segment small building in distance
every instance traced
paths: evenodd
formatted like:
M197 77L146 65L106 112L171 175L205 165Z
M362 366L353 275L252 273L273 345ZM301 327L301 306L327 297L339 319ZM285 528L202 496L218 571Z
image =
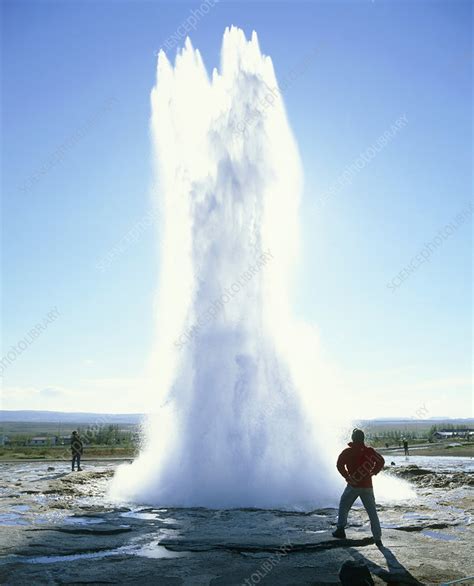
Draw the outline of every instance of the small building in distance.
M56 437L37 436L30 439L29 445L34 446L51 446L56 445Z
M438 430L433 433L433 439L438 440L448 439L455 438L461 438L468 439L474 436L474 430L468 429L460 429L456 430Z

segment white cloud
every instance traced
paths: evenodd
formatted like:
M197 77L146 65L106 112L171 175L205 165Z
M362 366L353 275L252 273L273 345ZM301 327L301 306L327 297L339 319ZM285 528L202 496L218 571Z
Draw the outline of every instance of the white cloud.
M145 411L146 385L144 379L136 378L93 378L81 380L77 385L71 386L58 385L54 384L47 386L7 386L3 388L1 408L11 410L47 410L97 412L110 413L141 412Z
M23 386L5 386L2 392L2 409L17 410L57 410L56 405L66 404L71 399L67 390L59 386L49 387Z
M39 395L43 398L56 398L60 397L64 395L64 393L62 390L55 388L45 388L39 391Z
M472 417L472 385L470 377L454 376L441 376L437 378L424 378L416 375L416 368L400 368L382 371L347 373L336 378L334 387L329 394L315 380L315 388L319 386L321 390L315 396L315 409L325 410L327 419L335 418L347 420L368 419L378 417L418 417L421 408L427 417ZM77 384L71 385L45 381L41 384L28 386L4 386L1 404L1 409L18 410L32 409L39 410L77 411L108 413L143 412L156 411L159 381L138 377L92 377L80 379Z

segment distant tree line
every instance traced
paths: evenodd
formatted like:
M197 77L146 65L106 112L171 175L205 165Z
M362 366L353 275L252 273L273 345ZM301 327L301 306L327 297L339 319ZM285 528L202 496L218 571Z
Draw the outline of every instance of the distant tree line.
M137 434L130 431L121 431L118 425L114 424L108 424L110 425L93 426L89 426L85 428L78 428L79 433L85 444L96 445L129 445L134 444L137 440Z
M82 427L78 427L77 429L85 446L93 445L102 446L117 446L128 447L137 445L139 442L139 432L132 430L121 430L118 425L111 424L107 425L102 425ZM49 432L47 433L35 434L21 433L3 434L1 438L0 444L13 447L17 446L36 446L48 447L69 446L70 432L66 435L60 435ZM39 439L44 440L41 444L33 439Z
M422 431L396 430L386 430L379 432L372 432L370 431L367 433L368 439L376 441L385 440L390 440L393 442L400 442L404 439L412 439L410 440L428 438L427 433Z
M422 440L431 442L435 440L434 434L439 431L450 431L455 432L470 429L470 427L462 424L442 423L440 424L433 424L430 428L414 429L410 430L406 429L387 429L377 430L368 428L366 433L368 440L378 444L388 443L389 445L400 444L405 439L409 441Z

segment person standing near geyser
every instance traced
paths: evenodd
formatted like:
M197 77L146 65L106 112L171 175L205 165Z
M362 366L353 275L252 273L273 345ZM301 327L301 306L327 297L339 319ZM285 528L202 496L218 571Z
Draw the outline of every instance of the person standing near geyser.
M75 469L75 463L77 463L77 470L82 471L80 464L80 460L83 453L83 443L77 431L72 431L71 442L72 464L72 471L76 470Z
M384 458L372 448L365 445L365 436L363 431L355 428L352 433L352 442L348 443L349 447L342 451L337 460L337 469L347 482L347 486L342 495L340 500L337 525L337 529L332 533L333 537L342 539L346 538L345 530L348 514L353 504L359 496L369 516L372 533L377 547L382 547L380 522L378 517L372 483L372 477L382 470L385 463Z

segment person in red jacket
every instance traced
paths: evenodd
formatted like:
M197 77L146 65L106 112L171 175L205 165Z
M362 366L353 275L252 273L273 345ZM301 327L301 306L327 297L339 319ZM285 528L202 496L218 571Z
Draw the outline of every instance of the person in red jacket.
M348 514L355 500L360 497L369 517L373 536L377 547L382 547L380 522L378 517L372 483L372 477L382 470L385 463L384 458L372 448L365 445L365 436L363 431L359 429L354 429L352 435L352 442L348 443L349 447L342 451L337 460L337 469L347 482L346 488L341 496L338 515L337 528L332 534L335 538L346 539L345 529Z

